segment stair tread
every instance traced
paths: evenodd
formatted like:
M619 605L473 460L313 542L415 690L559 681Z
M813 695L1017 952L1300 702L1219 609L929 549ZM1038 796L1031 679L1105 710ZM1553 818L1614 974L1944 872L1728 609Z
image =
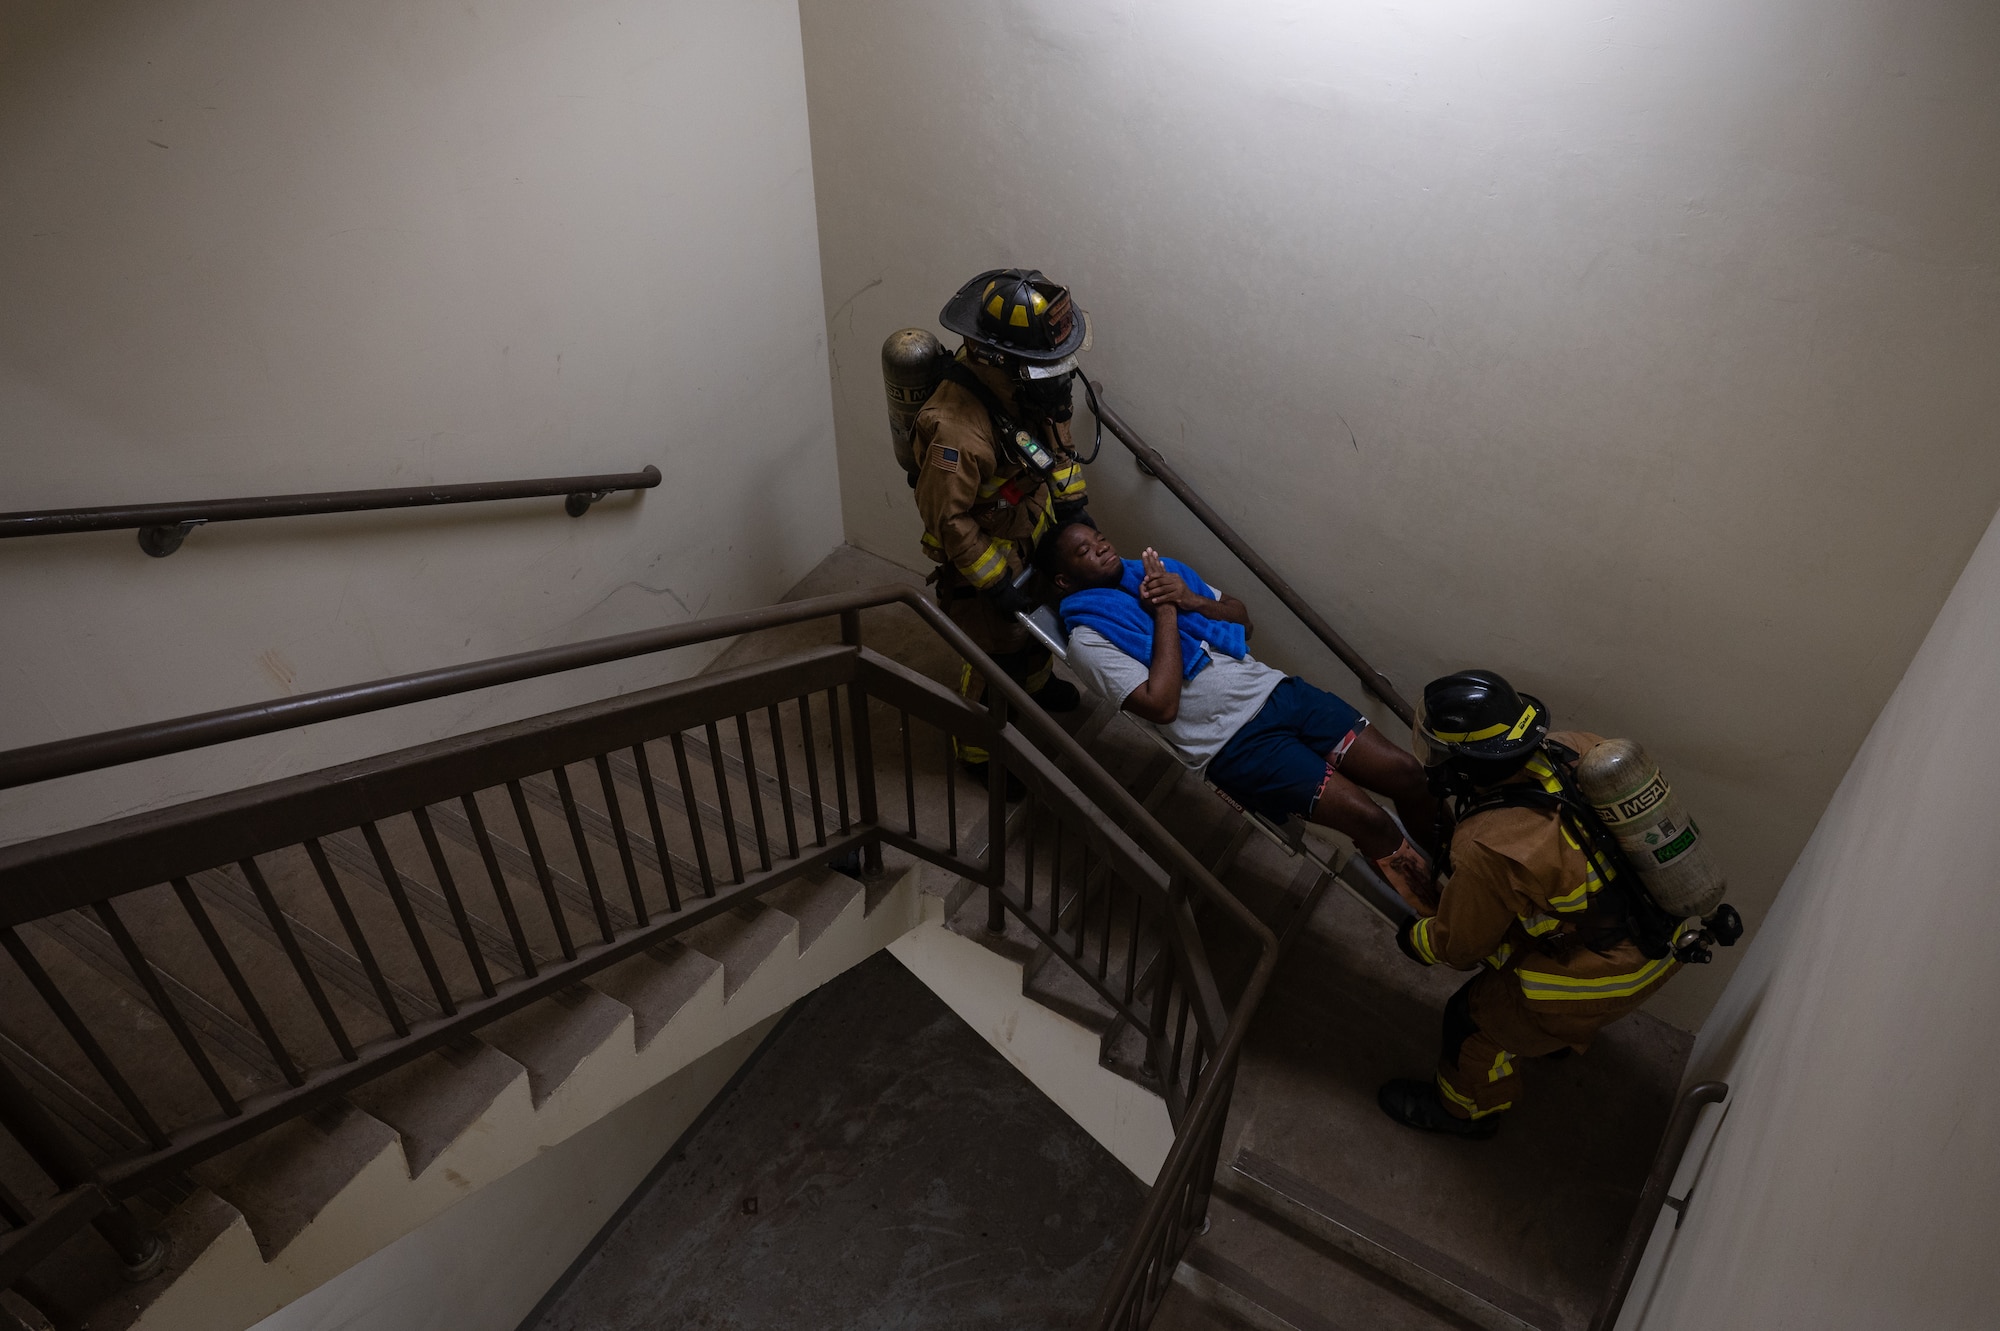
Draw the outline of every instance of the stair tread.
M642 1052L695 995L723 971L723 964L673 939L616 963L590 977L588 984L624 1005L634 1014L636 1047Z
M864 891L864 885L858 880L836 872L822 871L784 884L762 895L760 900L798 922L800 934L799 945L801 952L807 951Z
M683 943L723 964L725 1001L789 938L794 937L798 922L780 910L749 901L702 922L679 935Z
M467 1037L385 1074L348 1093L347 1100L396 1131L401 1141L409 1176L415 1179L493 1105L506 1089L529 1073L520 1063L486 1042Z
M1263 1311L1273 1322L1302 1331L1474 1331L1469 1323L1340 1252L1326 1249L1281 1221L1219 1195L1211 1200L1208 1233L1195 1238L1183 1260L1185 1265L1235 1294L1223 1304L1252 1324L1262 1320L1239 1300Z
M532 1103L537 1109L556 1091L583 1060L598 1049L632 1013L625 1005L589 986L580 984L567 987L525 1008L498 1019L480 1028L479 1039L528 1069Z
M1223 1177L1260 1207L1313 1234L1315 1238L1478 1323L1508 1331L1561 1331L1564 1319L1553 1310L1476 1271L1459 1260L1348 1203L1256 1153L1242 1150Z
M352 1105L337 1102L283 1123L194 1167L195 1179L243 1214L266 1261L276 1258L356 1176L389 1150L400 1148L395 1129Z

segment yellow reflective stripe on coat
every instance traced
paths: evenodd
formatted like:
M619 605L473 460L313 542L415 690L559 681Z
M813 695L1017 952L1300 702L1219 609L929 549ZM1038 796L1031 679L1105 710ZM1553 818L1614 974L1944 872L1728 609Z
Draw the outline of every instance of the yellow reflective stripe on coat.
M1451 1102L1466 1110L1469 1117L1476 1119L1511 1108L1511 1101L1483 1110L1478 1108L1475 1101L1459 1092L1447 1082L1441 1073L1436 1078L1441 1094Z
M1530 915L1517 917L1526 933L1533 937L1541 937L1560 927L1561 920L1538 911Z
M1514 1070L1511 1059L1511 1055L1508 1051L1502 1050L1497 1053L1488 1073L1488 1083L1497 1082L1513 1074Z
M1636 971L1620 975L1592 977L1580 977L1532 971L1522 967L1516 971L1525 999L1550 1001L1579 1001L1629 997L1643 990L1666 974L1675 963L1670 956L1651 961Z
M995 584L1005 576L1007 566L1003 545L1011 544L995 540L989 543L976 560L969 564L958 564L959 571L976 587L984 588Z
M1438 965L1439 960L1429 936L1432 917L1422 917L1413 925L1410 934L1411 945L1425 965Z
M921 537L921 544L928 549L941 550L942 546L937 537L927 530Z
M1057 495L1065 499L1073 498L1082 494L1086 488L1081 464L1071 462L1054 470L1051 476Z

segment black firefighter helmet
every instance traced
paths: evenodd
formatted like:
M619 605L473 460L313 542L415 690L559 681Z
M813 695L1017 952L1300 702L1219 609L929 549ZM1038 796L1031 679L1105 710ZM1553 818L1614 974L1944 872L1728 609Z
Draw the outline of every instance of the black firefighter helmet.
M942 326L983 348L1036 365L1052 365L1069 359L1085 347L1088 336L1088 317L1076 307L1068 288L1047 279L1040 271L1014 268L985 271L961 287L939 314Z
M1543 743L1549 731L1549 711L1536 697L1518 693L1501 675L1491 671L1473 668L1436 679L1426 686L1413 732L1418 753L1427 768L1448 768L1480 787L1511 776Z

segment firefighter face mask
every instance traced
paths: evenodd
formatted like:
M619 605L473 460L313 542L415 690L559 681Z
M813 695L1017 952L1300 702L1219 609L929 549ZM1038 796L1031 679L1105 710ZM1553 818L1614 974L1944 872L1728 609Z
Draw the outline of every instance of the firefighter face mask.
M1071 420L1073 409L1073 387L1078 368L1075 358L1071 357L1054 365L1019 364L1015 399L1024 414L1055 423L1062 423Z

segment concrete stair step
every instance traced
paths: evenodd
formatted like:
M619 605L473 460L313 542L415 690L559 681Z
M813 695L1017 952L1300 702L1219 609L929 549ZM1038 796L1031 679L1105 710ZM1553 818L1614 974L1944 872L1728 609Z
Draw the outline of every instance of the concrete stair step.
M1251 1151L1243 1151L1218 1177L1218 1185L1238 1211L1251 1210L1267 1218L1266 1228L1285 1228L1316 1241L1323 1249L1376 1273L1377 1278L1452 1316L1447 1324L1482 1328L1486 1331L1566 1331L1559 1313L1469 1268L1456 1259L1345 1202Z
M1176 1285L1203 1304L1256 1331L1471 1331L1468 1323L1386 1281L1372 1269L1318 1248L1309 1236L1219 1196L1211 1200L1208 1232L1194 1239L1175 1274Z
M106 977L94 958L82 957L45 929L25 926L18 931L20 943L83 1023L152 1118L167 1129L221 1113L221 1101L165 1023L147 1000ZM28 984L18 965L0 965L0 1032L89 1098L107 1114L135 1129L139 1126L40 995ZM210 1064L225 1093L239 1099L253 1084L240 1068L210 1056Z
M578 1065L633 1017L630 1008L586 984L565 987L541 1001L480 1028L479 1039L527 1069L533 1106L539 1108L568 1078Z
M835 872L823 872L786 883L762 895L761 902L798 922L799 946L802 952L810 949L841 916L856 898L864 896L866 888L860 880Z
M588 985L624 1005L634 1015L636 1048L644 1052L656 1037L703 989L712 985L720 1003L724 964L672 939L615 964L589 978Z
M757 902L747 902L699 924L680 935L681 942L722 964L724 972L724 998L732 998L779 946L797 937L799 923L786 913Z
M228 1079L239 1096L277 1089L286 1082L275 1054L235 1010L226 1011L180 978L181 974L197 974L190 950L158 932L148 931L144 952L152 976L172 1008L219 1069L227 1065L234 1073ZM109 933L94 917L69 910L22 927L24 932L32 931L55 941L132 1000L157 1013L162 1010ZM132 898L153 896L152 892L133 893L121 902L121 916L138 914Z
M266 1262L274 1259L363 1173L373 1171L407 1172L396 1129L349 1104L336 1102L282 1124L195 1167L194 1178L243 1215Z
M527 1068L492 1045L470 1036L425 1055L349 1093L346 1098L352 1104L395 1130L401 1142L409 1178L417 1178L512 1086L529 1075Z

